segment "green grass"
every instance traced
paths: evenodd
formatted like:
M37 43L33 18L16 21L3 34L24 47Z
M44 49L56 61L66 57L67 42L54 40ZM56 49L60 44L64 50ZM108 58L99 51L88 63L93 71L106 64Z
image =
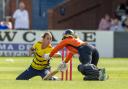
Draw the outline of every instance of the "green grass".
M101 67L105 67L109 76L109 80L105 81L84 81L82 80L83 78L81 74L77 71L77 66L79 63L79 62L75 57L73 60L73 80L71 81L44 81L39 77L35 77L28 81L23 81L25 80L19 81L21 80L16 81L15 78L22 72L29 67L30 64L32 60L32 57L0 57L0 89L127 89L128 81L128 58L114 58L112 59L108 58L100 59L99 62L98 66ZM60 58L52 60L51 61L52 69L54 70L59 63L61 62L60 59ZM60 77L60 73L59 72L56 76Z

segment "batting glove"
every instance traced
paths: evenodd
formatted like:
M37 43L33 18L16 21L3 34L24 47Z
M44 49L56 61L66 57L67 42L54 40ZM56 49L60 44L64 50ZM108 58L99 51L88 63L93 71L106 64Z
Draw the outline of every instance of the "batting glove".
M50 60L52 58L48 55L50 54L44 54L43 57L45 60Z

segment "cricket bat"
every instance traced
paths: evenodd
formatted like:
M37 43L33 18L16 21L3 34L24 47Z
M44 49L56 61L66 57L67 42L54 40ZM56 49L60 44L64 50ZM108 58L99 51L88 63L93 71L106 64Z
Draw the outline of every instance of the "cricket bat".
M57 69L51 72L44 77L43 80L50 80L48 79L52 78L52 76L53 76L59 72L60 71L65 71L67 68L67 64L66 63L64 64L60 64Z
M57 69L53 71L46 75L43 79L44 80L50 80L48 79L52 78L52 76L53 76L59 72L59 70Z

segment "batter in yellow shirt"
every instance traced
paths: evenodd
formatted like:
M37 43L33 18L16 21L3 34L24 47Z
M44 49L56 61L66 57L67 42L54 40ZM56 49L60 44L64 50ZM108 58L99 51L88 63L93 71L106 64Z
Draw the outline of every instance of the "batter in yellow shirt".
M46 54L50 53L53 48L52 47L50 43L45 49L43 49L41 48L42 42L39 41L37 42L33 45L33 47L35 50L34 57L33 61L31 65L34 69L41 70L45 68L49 68L50 67L49 62L50 61L45 59L42 57L45 53Z

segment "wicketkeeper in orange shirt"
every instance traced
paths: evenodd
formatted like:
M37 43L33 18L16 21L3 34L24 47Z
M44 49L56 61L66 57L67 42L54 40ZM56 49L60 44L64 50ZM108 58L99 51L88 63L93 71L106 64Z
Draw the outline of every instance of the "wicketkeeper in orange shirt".
M78 65L78 71L82 73L84 76L83 80L100 80L102 81L107 79L108 78L106 74L105 68L98 69L97 65L99 58L99 53L95 47L91 45L88 44L88 43L81 40L76 36L74 31L70 29L69 29L67 30L63 33L62 41L59 42L56 46L50 53L49 56L47 53L44 57L46 58L44 59L50 60L53 55L57 52L65 47L69 50L69 52L66 57L65 60L58 66L60 67L63 69L62 67L65 67L66 63L71 59L74 54L79 54L79 60L81 64Z

